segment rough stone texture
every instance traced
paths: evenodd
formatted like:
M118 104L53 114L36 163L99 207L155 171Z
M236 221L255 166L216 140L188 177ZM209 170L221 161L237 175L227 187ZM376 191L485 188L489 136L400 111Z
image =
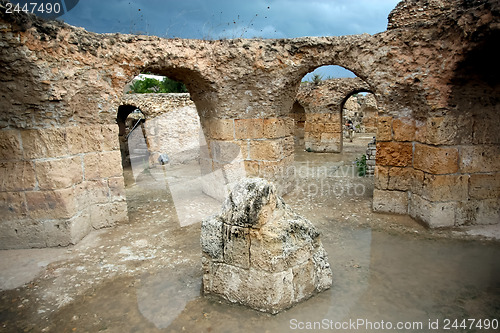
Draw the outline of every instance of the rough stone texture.
M332 283L332 274L326 253L321 243L318 230L306 219L294 213L277 194L274 185L261 178L245 178L238 182L224 202L221 213L204 220L202 224L201 241L203 256L203 289L205 294L216 294L231 302L243 304L257 310L275 314L317 293L329 288Z
M165 75L185 83L196 106L206 138L207 153L203 162L212 176L224 186L249 173L262 175L281 182L280 191L285 192L291 189L283 172L293 161L293 152L290 148L293 127L288 120L304 75L322 65L340 65L354 72L375 95L383 121L379 121L379 143L386 142L385 146L377 148L377 164L384 167L412 167L428 174L457 173L466 176L500 172L497 158L500 141L500 95L498 63L495 52L500 34L500 2L493 0L464 1L460 0L403 0L389 16L388 30L379 34L270 40L188 40L114 34L96 34L55 21L47 22L23 13L5 14L5 0L0 0L0 96L0 128L2 143L1 194L9 197L11 207L38 207L25 201L13 203L14 197L24 201L28 192L62 190L58 189L41 190L35 181L36 163L49 158L61 159L82 158L83 182L88 181L85 177L87 154L105 154L114 159L108 163L113 178L119 174L119 161L112 152L118 148L116 117L125 85L139 72L146 71ZM82 236L91 225L88 207L78 207L74 216L65 220L50 220L1 217L0 230L4 238L16 241L0 243L23 247L57 243L66 244ZM335 123L315 111L308 120L306 141L322 144L319 148L339 149L337 132L316 134ZM280 123L285 123L285 135L271 138L283 145L281 149L270 143L261 144L266 149L272 147L265 159L254 159L244 150L270 138L253 128L266 119L276 119L274 133L280 133ZM499 204L497 199L477 199L477 215L471 205L466 207L463 214L455 214L455 223L481 223L485 215L480 211L495 211ZM243 156L231 163L216 161L212 155L212 141L227 141L240 147ZM428 158L426 153L452 153L445 171L435 157ZM56 223L70 223L71 227L59 229L66 235L59 240L49 232ZM235 120L249 120L250 127L235 134ZM461 207L466 201L449 201L446 206ZM413 214L430 220L441 217L435 215ZM418 195L419 188L412 187L405 193ZM68 186L67 180L58 182L58 186ZM415 147L415 154L409 154L408 147ZM414 209L420 200L412 200ZM106 174L94 173L100 178Z
M407 214L408 210L408 196L407 192L399 191L395 191L383 190L375 189L373 195L373 210L377 212L385 212L399 214Z
M200 135L203 135L200 120L194 103L190 98L189 94L185 94L125 94L122 98L121 105L126 105L133 106L140 109L145 117L145 135L149 157L149 165L152 167L159 164L158 159L161 154L168 154L170 164L181 164L200 158Z
M116 139L118 128L105 125L82 126L75 127L61 127L56 130L52 129L22 130L16 129L6 130L8 137L16 139L19 144L14 148L20 151L14 154L9 154L11 161L0 162L0 189L3 199L0 208L2 221L0 225L0 249L57 246L64 246L76 243L92 229L110 226L128 220L120 156ZM110 137L114 138L111 143L106 141Z
M376 100L373 94L366 94L365 96L361 95L352 95L345 101L343 109L343 119L342 123L345 124L347 118L352 120L357 132L366 132L375 133L377 129L377 125L378 109Z
M317 152L341 152L343 139L343 111L344 105L350 96L355 93L365 91L371 91L370 86L365 82L359 78L342 78L340 79L330 79L322 81L318 84L303 82L300 87L297 96L297 101L305 110L305 130L304 135L305 147L308 151Z

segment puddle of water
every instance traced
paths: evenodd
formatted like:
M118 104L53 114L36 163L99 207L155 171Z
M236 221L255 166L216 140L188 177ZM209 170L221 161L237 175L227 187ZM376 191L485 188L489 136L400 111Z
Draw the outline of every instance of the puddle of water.
M59 328L89 331L122 332L159 332L288 332L307 324L317 322L324 328L337 323L362 320L373 323L422 323L423 329L400 330L406 332L428 332L429 320L444 323L444 319L490 318L500 318L500 246L493 244L447 240L433 240L405 235L392 235L367 229L343 228L322 238L329 255L334 274L334 283L331 289L275 316L257 312L241 306L229 304L214 297L207 298L200 295L201 281L201 266L180 267L144 274L137 279L118 279L83 297L56 314L49 321L60 324ZM346 332L377 331L360 328L340 330ZM480 332L473 329L466 332Z
M332 288L275 316L222 301L215 297L203 297L200 292L202 274L199 243L199 223L182 227L168 188L153 186L156 182L142 188L137 185L127 188L127 198L131 223L101 232L99 238L75 248L75 257L53 268L49 264L47 276L19 289L2 292L0 302L0 332L32 331L37 332L265 332L315 331L379 332L384 330L366 329L359 320L373 324L406 322L423 325L415 329L387 330L397 332L487 332L476 328L469 330L443 330L444 319L500 319L500 244L492 242L450 240L426 231L408 217L371 213L372 179L358 177L342 168L342 177L324 177L347 188L353 184L362 184L367 190L360 195L325 195L296 191L285 197L286 202L313 222L322 232L322 241L328 253L334 276ZM330 167L335 171L342 167L353 168L352 161L364 151L361 145L341 154L312 154L297 150L296 159L298 168L309 160L308 169L318 166ZM69 303L59 308L40 307L49 293L72 298ZM181 185L192 176L185 174L191 166L180 166L178 170L171 170L171 183ZM202 205L189 207L189 200L198 202L200 187L185 191L186 207L202 213L207 209ZM320 180L307 176L296 184L309 191ZM105 265L116 265L116 272L107 274L98 264L101 259ZM361 325L355 328L349 325L343 329L335 329L335 323L343 324L352 321ZM429 329L429 320L440 325L438 329ZM213 207L214 203L206 200L206 207ZM78 290L77 285L91 286ZM93 279L89 285L81 281ZM57 271L70 273L56 275Z

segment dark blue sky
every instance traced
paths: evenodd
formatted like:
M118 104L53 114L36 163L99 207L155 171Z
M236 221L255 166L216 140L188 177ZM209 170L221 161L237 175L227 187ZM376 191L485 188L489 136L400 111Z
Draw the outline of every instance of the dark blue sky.
M70 24L84 28L87 30L102 33L113 32L154 35L169 38L173 37L199 39L240 38L290 38L306 36L337 36L366 33L373 34L386 30L388 15L399 1L394 0L188 0L81 0L74 8L59 18ZM338 68L318 70L325 76L354 76Z
M77 6L60 18L72 25L83 27L89 31L104 32L140 33L165 37L174 37L203 39L236 38L242 37L247 38L259 37L268 38L289 38L305 36L334 36L365 33L377 33L386 29L388 15L399 0L223 0L80 0Z

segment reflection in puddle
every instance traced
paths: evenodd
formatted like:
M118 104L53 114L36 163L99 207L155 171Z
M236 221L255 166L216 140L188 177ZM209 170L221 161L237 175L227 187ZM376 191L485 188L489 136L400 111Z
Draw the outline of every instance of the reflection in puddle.
M196 266L194 267L188 267L172 272L163 272L153 275L149 275L141 280L140 286L137 289L137 298L138 306L140 313L158 328L162 329L168 327L172 322L184 309L187 303L200 296L201 286L201 276L200 267Z
M201 278L201 267L185 267L175 270L169 270L145 277L136 286L138 308L143 316L158 328L171 332L185 331L194 332L288 332L294 324L313 322L342 322L362 319L366 322L420 322L427 326L429 320L476 318L499 318L500 286L500 248L494 244L486 245L478 243L448 240L430 240L399 235L391 235L367 229L344 229L323 239L323 243L330 255L331 264L334 271L334 284L331 289L275 316L266 314L221 301L216 298L207 298L200 296Z

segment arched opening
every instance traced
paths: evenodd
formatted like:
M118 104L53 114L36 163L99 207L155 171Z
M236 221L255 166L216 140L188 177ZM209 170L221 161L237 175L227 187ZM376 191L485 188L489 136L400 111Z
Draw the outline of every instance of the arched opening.
M372 141L376 135L376 126L378 114L378 109L376 100L374 94L366 90L360 90L358 91L354 91L347 95L341 104L341 109L343 129L343 147L345 148L365 141Z
M124 178L126 185L133 184L135 177L133 174L134 169L139 173L139 168L134 168L132 166L143 165L149 160L149 152L147 148L147 143L145 139L145 124L146 118L139 108L134 105L120 105L118 111L116 120L119 128L119 138L120 148Z
M367 164L375 164L375 155L368 154L368 144L373 141L375 127L376 103L372 87L352 72L340 66L323 66L316 68L302 78L291 114L298 126L297 115L299 107L303 109L304 129L304 144L300 146L300 140L296 140L295 151L295 177L296 189L291 196L291 200L311 200L314 206L321 206L340 207L345 204L350 205L354 201L366 201L366 206L370 205L373 193L373 178L364 176L371 174L366 172ZM352 143L348 141L347 149L344 135L345 115L356 120L358 127L358 135ZM365 121L365 115L371 119ZM366 134L366 127L371 131Z
M162 198L158 207L174 220L182 227L198 222L205 216L220 207L220 203L203 193L201 165L202 146L206 146L200 116L198 105L207 105L208 98L203 99L204 92L198 90L200 83L190 76L184 77L177 72L176 80L180 77L181 82L162 75L166 70L160 73L150 71L134 78L124 89L124 94L117 115L117 121L120 132L120 142L124 149L122 153L124 169L124 176L127 180L127 200L129 204L129 210L141 210L141 206L133 202L155 202ZM194 87L195 93L186 92L188 86ZM197 97L198 104L194 101L193 95ZM190 81L189 85L183 84Z
M305 120L304 133L305 149L309 152L342 153L344 140L343 139L344 128L346 123L343 114L344 106L347 100L351 95L363 92L371 92L371 87L352 72L340 66L320 66L304 76L300 85L296 100L305 108ZM359 113L356 109L357 118Z

